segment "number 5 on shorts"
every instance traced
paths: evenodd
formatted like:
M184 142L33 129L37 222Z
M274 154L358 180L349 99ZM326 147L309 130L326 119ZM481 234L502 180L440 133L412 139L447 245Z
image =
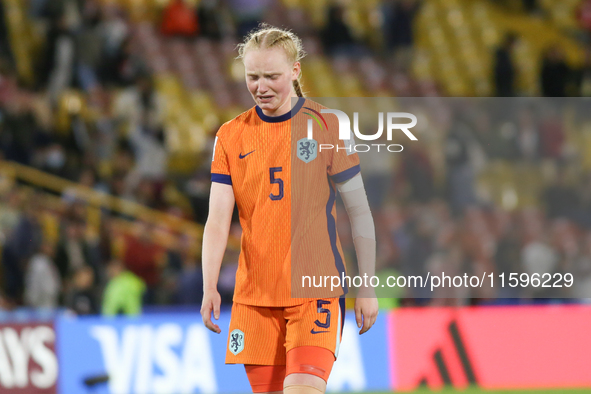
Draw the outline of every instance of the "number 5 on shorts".
M323 324L321 321L317 320L316 319L315 323L317 326L322 328L327 329L330 327L330 321L331 313L329 309L323 308L323 305L330 305L331 303L330 301L324 300L317 300L317 312L320 313L326 313L326 320Z

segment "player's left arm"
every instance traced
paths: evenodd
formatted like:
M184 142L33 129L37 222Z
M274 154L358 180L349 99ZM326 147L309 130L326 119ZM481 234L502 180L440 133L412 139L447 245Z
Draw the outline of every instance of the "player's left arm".
M375 227L361 175L360 172L343 183L337 183L337 187L340 193L350 220L360 275L366 275L369 277L375 275L376 247ZM370 286L360 288L358 294L355 304L355 311L356 319L361 335L369 330L375 322L378 314L378 304L374 289Z

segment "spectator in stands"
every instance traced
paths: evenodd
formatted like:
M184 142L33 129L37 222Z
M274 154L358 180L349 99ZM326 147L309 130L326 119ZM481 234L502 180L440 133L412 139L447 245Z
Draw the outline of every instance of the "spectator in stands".
M539 133L540 139L540 153L543 158L558 159L562 157L564 145L566 140L566 135L559 110L555 106L549 105L544 109Z
M434 171L429 157L424 147L411 143L409 152L403 156L400 171L400 175L410 187L410 193L408 197L411 201L422 203L430 202L435 196Z
M227 21L229 16L223 2L219 0L203 0L199 2L197 13L201 33L200 36L214 40L219 40L228 34L228 26Z
M109 52L105 54L105 58L100 73L102 82L107 86L128 87L133 86L139 75L146 73L147 67L145 63L136 53L134 49L134 43L132 39L126 36L123 39L119 47L113 49Z
M233 301L233 297L235 285L236 275L238 267L239 251L235 250L227 250L224 256L218 282L218 290L220 294L222 302L222 305L231 305ZM240 239L242 232L242 228L238 222L234 221L230 227L230 238Z
M49 143L41 148L38 153L36 165L38 168L50 174L62 177L67 177L68 173L67 162L68 156L63 146L57 143Z
M142 308L142 301L146 289L146 285L144 281L130 271L126 270L121 261L117 260L112 260L107 267L107 273L109 280L104 291L102 310L102 314L108 316L113 316L121 314L126 315L136 315L141 314Z
M135 231L135 235L125 235L125 242L123 260L126 268L143 280L146 284L147 288L144 299L146 304L155 304L157 301L157 292L161 277L161 270L166 264L166 254L163 248L152 241L153 233L153 226L144 222L138 222Z
M54 249L51 244L44 242L39 251L29 261L25 276L25 301L27 305L36 308L56 308L59 304L59 298L61 290L61 281L59 272L53 260L54 253Z
M76 46L76 41L73 32L75 28L77 17L73 17L64 12L57 21L57 23L51 26L48 36L48 50L47 63L43 67L50 71L47 79L48 88L52 102L56 103L63 91L73 84L75 74L76 58L75 50Z
M578 88L578 94L583 97L591 97L591 44L588 44L585 50L584 61L581 67L573 71L573 76L575 84Z
M33 151L36 145L40 128L33 110L32 95L23 91L14 93L10 100L6 102L2 112L4 116L0 124L0 144L4 158L10 160L26 165L30 165L32 161Z
M376 215L376 222L380 224L385 231L375 232L381 240L377 245L384 250L384 254L378 254L377 258L387 258L390 262L389 264L395 267L400 267L400 261L407 253L411 238L409 229L410 227L410 221L405 215L404 208L395 204L387 202L384 206L380 216Z
M518 114L518 128L517 145L521 159L532 162L537 160L540 155L540 150L539 146L540 142L539 128L535 120L535 117L530 108L521 108Z
M78 179L78 183L77 187L68 188L63 191L62 195L62 199L68 204L78 202L82 202L85 200L83 198L84 192L80 190L80 187L90 189L94 189L97 182L97 175L95 170L91 167L86 167L80 171L80 175ZM102 191L106 191L103 187Z
M164 209L164 203L162 202L161 195L162 185L149 179L143 178L145 179L141 179L135 190L134 197L135 202L139 203L145 206L155 209Z
M521 262L522 270L530 276L536 273L541 276L545 274L553 274L558 271L559 257L558 253L547 240L547 235L540 231L536 234L535 238L525 244L521 251ZM541 297L548 291L540 286L539 288L531 287L526 290L525 296L536 296Z
M556 44L545 51L542 61L540 81L542 95L546 97L566 97L568 84L572 77L572 72L566 61L564 51Z
M397 0L387 2L384 8L384 37L387 50L393 52L396 66L403 71L407 71L412 59L414 40L414 21L421 5L421 1L415 0Z
M24 290L24 269L15 246L11 238L3 245L2 252L2 256L1 260L2 266L2 276L0 277L2 290L4 290L6 303L17 305L21 302L21 297Z
M568 183L568 173L565 167L559 167L552 182L547 186L543 192L542 201L544 202L546 209L546 214L549 219L560 218L566 218L576 220L575 215L580 204L579 197L575 188Z
M471 133L467 123L457 117L452 125L446 139L444 148L445 150L446 168L447 172L446 177L446 194L452 210L455 215L461 214L466 207L476 202L474 187L474 175L470 160L471 139L470 135Z
M506 35L500 47L498 47L495 53L494 68L494 79L496 96L501 97L511 97L515 96L515 68L512 56L512 53L518 38L512 33Z
M409 238L408 247L402 261L403 262L401 273L407 277L411 275L418 276L422 276L425 280L426 270L426 265L435 248L435 244L436 222L430 212L426 210L413 217L407 232ZM410 291L412 297L430 296L429 292L419 288L415 288Z
M163 11L161 26L161 33L166 36L171 36L192 37L198 34L199 28L197 17L195 11L183 0L171 0Z
M578 183L577 194L578 194L579 206L576 215L576 223L588 230L591 229L591 172L586 171L582 176Z
M98 274L98 268L93 263L91 246L87 241L85 236L86 230L86 224L81 218L72 218L66 222L62 237L58 244L55 261L60 273L61 279L65 282L69 280L74 274L83 268L89 266L95 270L95 274Z
M541 13L540 5L538 0L522 0L523 7L524 11L531 15L536 15L540 13Z
M9 190L6 196L2 196L2 203L0 206L0 239L6 240L10 237L20 220L22 212L21 203L21 194L16 190Z
M522 269L520 263L520 254L521 252L520 237L517 227L513 225L510 218L502 223L500 223L500 237L497 242L496 248L494 254L494 259L497 273L504 273L508 276L512 273L521 273ZM499 291L498 296L503 297L518 297L520 292L519 289L507 287L498 289Z
M580 2L580 3L576 11L577 18L579 23L579 26L585 31L586 35L585 39L586 39L587 44L591 43L591 0L584 0Z
M98 77L97 72L100 65L103 49L100 25L100 10L96 0L87 0L84 4L82 12L82 23L76 35L76 71L79 83L82 89L88 92L98 88Z
M100 30L103 41L102 45L106 63L111 59L115 59L118 52L129 38L129 31L128 22L123 18L121 9L120 9L118 4L114 2L110 2L106 3L103 3L101 7Z
M7 59L12 59L13 58L11 46L10 41L9 32L7 26L6 12L4 3L0 1L0 57Z
M163 117L165 104L162 96L155 90L152 76L148 74L142 74L137 77L135 85L127 89L120 95L115 104L116 115L120 122L127 126L129 143L134 152L136 164L127 181L131 189L135 188L143 178L148 178L161 180L166 176L167 162L167 152L164 145Z
M270 0L227 0L236 26L236 35L241 38L246 36L249 32L258 26L263 21L266 10L272 3Z
M4 58L0 58L0 105L4 106L8 103L13 100L15 96L19 93L18 78L17 72L8 60Z
M379 154L369 154L365 155L359 155L362 169L364 167L364 182L369 204L372 209L379 209L382 205L389 193L392 181L393 166L393 161L391 157L385 157ZM381 143L387 142L383 137L374 142ZM361 126L362 130L365 127ZM368 127L374 127L372 125Z
M499 122L500 125L494 124L489 111L484 110L482 111L476 111L472 114L470 123L473 128L475 138L483 148L485 156L489 159L503 159L514 160L518 158L517 144L518 132L513 122Z
M126 198L132 198L131 188L127 186L126 178L135 165L134 159L135 160L132 147L127 139L122 139L118 142L111 160L111 170L112 174L109 186L111 193L119 197Z
M197 258L195 244L194 240L184 236L181 240L180 254L182 262L182 270L178 277L177 294L176 298L178 303L184 305L189 305L200 306L202 301L203 293L203 279L201 266Z
M23 212L14 230L5 241L2 250L2 259L1 257L3 286L5 293L6 299L10 302L18 304L22 301L22 297L24 290L24 278L26 266L29 260L34 253L39 250L42 242L42 229L38 217L39 201L34 195L28 197L23 203Z
M78 315L82 315L99 314L99 307L96 296L96 291L93 285L95 281L94 272L90 266L83 266L74 272L71 287L67 292L65 298L65 306Z
M209 172L202 170L198 170L192 178L186 183L185 188L187 194L190 199L191 207L194 213L194 220L201 224L205 224L209 209L209 195L210 177Z
M343 56L358 56L364 54L364 49L356 40L350 28L347 24L345 18L345 11L342 6L334 4L328 8L328 15L326 24L319 34L325 50L329 55L334 56L342 55Z

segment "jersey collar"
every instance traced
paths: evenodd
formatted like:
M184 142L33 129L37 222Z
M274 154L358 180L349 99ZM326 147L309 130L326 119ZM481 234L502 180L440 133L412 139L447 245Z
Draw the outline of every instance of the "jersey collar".
M300 97L297 102L295 106L291 110L291 111L279 116L271 116L265 115L260 107L258 106L255 107L259 118L265 122L274 123L290 120L293 116L297 114L304 104L306 98Z

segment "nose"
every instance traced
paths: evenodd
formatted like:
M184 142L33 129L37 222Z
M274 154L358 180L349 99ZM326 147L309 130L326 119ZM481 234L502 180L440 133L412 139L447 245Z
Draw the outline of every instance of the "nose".
M262 81L258 81L258 85L257 90L258 93L264 93L268 90L268 86Z

